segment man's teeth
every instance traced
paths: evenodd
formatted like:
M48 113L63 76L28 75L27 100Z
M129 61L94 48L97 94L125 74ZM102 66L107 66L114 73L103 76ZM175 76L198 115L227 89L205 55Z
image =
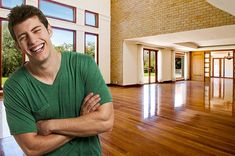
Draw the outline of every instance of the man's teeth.
M34 49L32 49L33 52L37 52L41 51L44 46L44 44L42 44L38 46Z

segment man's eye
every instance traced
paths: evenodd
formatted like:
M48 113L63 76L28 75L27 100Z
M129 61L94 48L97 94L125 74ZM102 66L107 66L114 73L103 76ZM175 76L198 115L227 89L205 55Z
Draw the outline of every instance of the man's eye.
M22 35L19 39L19 41L21 41L25 39L26 38L25 34L23 37Z
M38 29L33 32L36 33L40 31L42 29Z

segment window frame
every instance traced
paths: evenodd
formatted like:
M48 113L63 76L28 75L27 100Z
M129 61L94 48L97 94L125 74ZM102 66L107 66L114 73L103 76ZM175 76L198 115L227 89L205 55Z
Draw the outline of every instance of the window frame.
M89 26L97 28L99 27L99 14L98 13L87 10L85 10L85 15L84 22L86 26ZM95 25L91 25L86 23L87 21L86 13L94 14L95 16Z
M2 0L0 0L0 8L11 10L12 8L5 6L3 6ZM26 4L26 0L23 0L23 4ZM1 20L3 19L2 17Z
M77 19L76 7L61 3L58 2L53 0L42 0L44 1L55 4L59 5L63 7L70 8L73 10L73 19L72 21L70 20L57 17L49 15L47 15L44 13L43 13L46 17L58 20L62 20L63 21L76 23L77 22L76 18ZM38 9L39 9L43 12L40 8L41 4L41 0L38 0Z
M76 51L76 46L77 48L76 43L76 37L77 39L76 34L76 30L64 28L55 26L52 26L52 32L53 30L53 29L57 29L62 30L69 31L74 33L73 40L73 51ZM53 45L53 42L52 43Z
M3 21L7 21L7 22L9 21L5 18L0 17L0 95L4 95L2 93L2 88L3 90L2 85L2 41L3 43L2 36L2 23ZM22 66L24 63L26 58L25 54L22 53Z
M98 66L99 64L99 34L89 32L85 32L84 37L84 52L86 55L86 35L92 35L97 37L96 49L97 53L96 56L97 54L96 60L95 60Z

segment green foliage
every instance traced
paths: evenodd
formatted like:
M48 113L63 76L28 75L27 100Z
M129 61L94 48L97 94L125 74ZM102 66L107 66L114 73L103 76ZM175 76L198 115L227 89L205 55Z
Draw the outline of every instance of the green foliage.
M175 68L177 69L181 69L182 59L180 58L175 58Z
M58 46L54 46L54 47L58 52L69 51L73 51L74 49L73 48L73 44L71 44L63 43L62 45Z
M7 23L4 22L3 25L3 35L2 52L2 76L5 77L9 77L9 75L15 71L22 63L22 53L18 50L16 49L14 39L13 41L12 37L11 37L7 27Z
M95 47L95 42L88 42L86 46L86 50L85 53L90 56L92 56L92 58L95 58L95 50L96 52Z

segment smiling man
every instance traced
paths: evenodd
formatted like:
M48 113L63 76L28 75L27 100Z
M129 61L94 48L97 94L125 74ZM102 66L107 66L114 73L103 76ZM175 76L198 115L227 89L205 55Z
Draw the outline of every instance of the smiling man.
M28 56L29 61L24 63L7 81L4 86L4 104L6 108L7 120L12 134L26 155L32 155L79 156L93 156L101 155L101 149L98 134L112 130L114 116L113 113L113 108L111 95L105 83L95 62L90 57L74 52L64 52L60 53L55 50L51 42L52 29L42 12L33 6L23 5L12 9L9 15L9 30L19 49Z

